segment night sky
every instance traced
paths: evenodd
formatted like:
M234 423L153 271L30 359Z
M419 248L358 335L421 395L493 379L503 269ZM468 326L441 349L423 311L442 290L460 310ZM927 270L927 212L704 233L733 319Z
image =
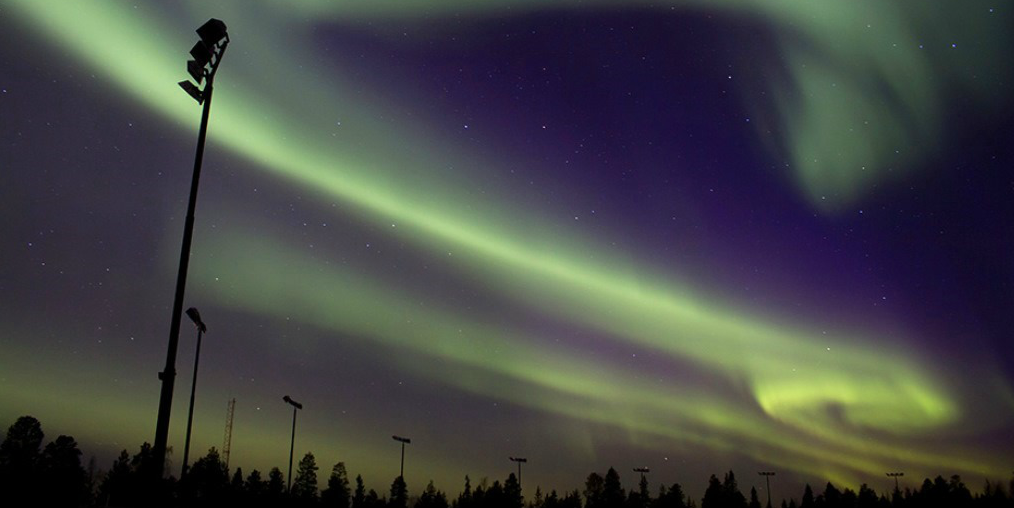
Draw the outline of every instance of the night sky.
M927 476L960 474L971 487L1009 478L1014 454L1014 234L1013 11L1005 2L833 1L469 1L101 2L1 0L0 13L0 426L28 413L40 420L49 440L66 432L105 469L119 451L153 440L178 259L201 108L179 88L197 27L213 16L227 22L232 42L218 71L184 307L199 307L208 328L202 347L191 458L222 445L228 399L236 397L231 467L286 470L292 414L283 394L305 404L297 422L296 457L312 450L324 476L339 459L381 493L398 473L399 447L390 435L409 436L405 477L413 493L433 478L438 488L457 493L465 477L502 479L515 468L507 456L525 456L525 489L578 489L589 472L616 467L628 487L637 479L631 467L649 466L651 484L678 482L699 497L710 474L735 469L742 487L763 486L758 470L775 470L774 496L799 496L803 482L894 487L885 471L904 471L907 486ZM179 475L197 331L183 318L170 437L173 474Z

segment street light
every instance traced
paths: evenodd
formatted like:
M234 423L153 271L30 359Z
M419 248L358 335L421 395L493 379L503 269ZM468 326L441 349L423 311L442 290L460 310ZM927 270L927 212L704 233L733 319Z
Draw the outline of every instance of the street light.
M229 41L225 23L216 19L211 19L196 30L201 40L190 52L195 59L187 63L188 72L199 82L206 81L204 91L190 81L180 82L180 86L203 107L183 238L170 327L169 340L165 366L158 376L161 381L160 399L156 427L156 433L152 450L154 463L153 472L160 479L164 471L175 375L175 363L178 346L182 309L192 238L196 201L210 109L213 79Z
M767 471L758 472L758 474L765 477L766 481L767 494L768 498L767 508L772 508L771 500L770 481L770 477L775 475L775 472Z
M188 467L188 462L195 398L197 377L202 335L207 329L205 324L202 320L199 312L196 308L192 307L187 309L186 314L192 320L196 327L198 332L194 365L187 426L182 470L181 471L181 477L187 474Z
M640 473L640 483L644 483L644 476L645 474L650 472L650 469L646 467L641 467L637 468L633 468L633 471L636 472Z
M295 401L287 395L283 397L283 401L293 406L293 416L291 437L290 446L290 456L287 480L288 479L287 491L291 492L292 470L293 461L294 443L297 410L301 410L304 406L302 404Z
M521 488L521 474L522 464L527 462L527 458L513 457L509 457L509 461L510 460L517 463L518 467L518 481L519 491Z
M401 442L401 468L399 477L404 481L404 475L403 477L404 468L405 445L411 443L411 439L397 436L398 435L393 435L392 438L397 441Z
M904 472L889 472L885 474L887 475L885 476L892 477L893 477L895 482L895 492L900 492L898 481L898 478L904 476Z

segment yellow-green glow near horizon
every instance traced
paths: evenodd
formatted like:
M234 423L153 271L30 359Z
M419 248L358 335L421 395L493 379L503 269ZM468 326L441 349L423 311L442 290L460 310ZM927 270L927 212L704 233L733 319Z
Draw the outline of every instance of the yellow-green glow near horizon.
M851 482L903 466L912 471L1000 474L1007 465L983 452L924 447L918 439L968 424L962 401L927 359L904 350L893 332L839 330L817 339L821 332L717 303L668 273L627 260L623 252L542 224L537 213L512 211L509 195L477 197L445 167L476 164L471 153L428 132L425 117L393 126L382 120L398 103L381 92L356 91L340 77L314 70L309 32L314 26L358 17L408 20L460 13L482 17L546 8L547 2L399 2L366 0L357 2L218 3L214 15L228 21L234 41L218 79L210 140L288 182L307 187L321 200L347 202L363 222L399 225L386 230L433 259L453 251L453 264L506 298L623 344L641 346L674 366L693 363L726 385L686 384L672 375L655 382L626 369L554 348L550 339L492 326L459 310L416 307L414 296L346 271L319 265L268 241L236 234L199 238L199 243L222 254L209 262L195 263L194 276L227 274L225 283L204 289L240 311L286 317L447 360L464 375L440 380L462 390L488 394L503 379L526 386L526 397L508 393L515 403L576 419L620 427L649 437L743 453L805 474L819 471L832 479ZM882 183L915 172L941 133L940 98L950 86L983 101L993 99L975 79L1003 79L986 52L960 69L940 52L975 29L1002 32L1002 27L972 26L930 10L972 9L969 5L940 7L914 2L708 2L672 1L671 6L762 19L777 33L792 90L773 86L769 125L778 126L774 150L787 160L797 186L819 211L830 213L857 202ZM193 19L164 25L136 15L123 3L14 1L16 11L59 49L87 63L110 86L190 132L199 110L176 87ZM628 7L630 3L606 2L557 2L552 8ZM297 94L307 99L293 106L277 104L275 97ZM206 17L203 2L190 2L196 18ZM342 136L332 136L334 119L342 118ZM433 375L406 364L401 367L425 378ZM734 394L730 386L746 386L750 397ZM990 366L975 375L990 377Z
M661 294L645 295L650 301L615 294L591 294L552 305L547 312L577 316L605 313L602 302L612 309L607 322L593 323L621 339L635 341L671 358L673 374L683 358L708 365L732 379L744 379L753 386L756 401L738 400L709 385L689 385L672 377L646 381L641 374L555 348L550 337L524 336L483 324L454 312L416 303L426 295L399 294L357 277L353 272L337 270L254 239L228 236L202 238L217 255L214 262L201 264L204 280L219 277L222 281L211 286L215 298L240 309L367 337L393 347L435 357L481 372L477 377L427 371L406 363L402 367L466 390L509 396L514 402L579 419L610 424L655 437L689 441L721 449L732 449L737 444L752 443L757 459L804 472L820 469L833 480L851 483L900 463L913 471L932 471L949 468L982 475L1001 470L1004 465L987 456L969 456L955 450L945 453L923 451L894 443L945 426L957 417L957 402L914 363L912 356L882 348L867 350L846 347L833 353L820 352L803 330L773 328L761 322L716 314L727 311L699 308L690 313L680 312L680 305ZM497 386L499 377L521 382L525 389L503 393ZM827 412L836 406L845 411L847 421L836 423ZM745 351L742 355L722 354L732 349ZM671 331L654 335L654 328Z

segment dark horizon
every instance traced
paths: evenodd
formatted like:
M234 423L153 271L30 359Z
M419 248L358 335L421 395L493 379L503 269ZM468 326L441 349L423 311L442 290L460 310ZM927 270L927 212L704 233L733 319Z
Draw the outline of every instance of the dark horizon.
M602 508L695 508L698 503L681 483L651 485L649 468L631 468L640 477L636 487L623 488L622 475L611 466L604 474L590 472L581 488L543 491L540 486L525 489L520 477L511 472L503 482L485 477L475 480L465 474L462 490L456 493L438 488L431 478L416 496L400 473L391 484L390 498L365 483L361 475L349 471L342 460L329 469L318 463L311 451L303 456L293 478L284 475L277 466L266 474L254 469L244 476L241 466L231 470L214 446L179 479L173 476L154 482L152 474L153 447L145 442L133 456L125 449L107 471L96 467L93 456L85 469L80 461L82 454L72 436L61 435L44 446L44 432L38 419L25 415L9 426L0 445L0 498L15 504L21 503L68 506L189 506L193 505L330 506L341 508ZM805 484L799 497L777 498L765 487L759 494L756 485L747 489L731 469L722 475L711 474L699 504L700 508L759 508L766 505L785 508L964 507L979 506L995 508L1014 505L1014 475L1006 482L986 481L981 491L970 490L959 476L926 478L915 488L898 486L881 492L864 482L857 490L827 482L821 489ZM890 472L885 475L897 482L905 472ZM769 480L776 472L757 472Z

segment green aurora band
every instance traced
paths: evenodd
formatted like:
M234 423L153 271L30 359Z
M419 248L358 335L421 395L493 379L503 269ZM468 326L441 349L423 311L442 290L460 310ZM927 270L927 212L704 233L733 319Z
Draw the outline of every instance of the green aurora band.
M646 381L634 371L551 346L552 339L492 325L451 308L418 308L419 295L316 262L250 233L197 238L220 256L195 263L193 277L221 276L230 283L199 289L242 311L298 319L324 329L349 333L450 361L463 375L438 378L460 390L499 394L500 382L518 383L527 389L508 392L515 403L574 418L625 428L648 437L743 453L788 469L850 483L900 467L915 474L949 471L1002 476L1007 464L983 451L923 446L919 439L971 425L951 381L932 362L897 345L906 338L836 332L834 336L756 316L710 301L662 271L653 271L594 241L547 225L536 213L512 211L509 196L478 196L440 160L454 161L454 167L489 166L466 151L428 131L425 119L388 122L400 105L381 91L360 91L316 66L310 38L314 25L357 19L418 19L425 26L449 12L492 18L545 8L547 2L404 2L365 0L354 2L216 2L214 15L228 21L234 41L218 84L210 140L283 179L310 188L322 202L343 201L363 223L399 226L382 230L420 249L420 257L441 258L452 250L455 266L507 298L622 344L636 344L677 365L694 364L730 385L746 385L752 400L744 401L706 383L686 383L674 377ZM785 70L790 86L770 86L774 112L758 112L779 136L771 147L786 158L800 189L819 210L829 214L857 202L883 182L916 171L940 136L944 96L957 90L983 103L997 98L986 82L1007 79L996 55L983 50L976 59L948 55L951 42L991 38L1005 48L1003 27L967 23L961 12L987 7L979 2L934 7L920 2L695 1L672 2L672 6L761 20L777 32ZM195 15L176 20L154 3L136 11L123 3L13 1L16 13L37 28L40 36L90 65L112 86L190 133L198 113L190 100L175 87L194 20L206 17L204 2L188 2ZM562 1L552 8L632 8L631 3ZM975 374L989 386L1000 385L990 367ZM272 97L302 96L284 109ZM401 368L425 377L435 376L406 362ZM333 135L335 118L342 119L341 136Z
M354 270L340 270L283 248L264 245L263 236L200 238L217 254L210 263L200 263L202 279L222 278L222 283L209 286L216 301L259 314L291 319L342 333L369 337L394 349L411 350L403 368L465 390L509 398L515 402L579 419L611 424L653 437L689 441L726 451L749 443L753 458L805 473L819 471L833 480L851 484L901 463L911 471L959 470L984 474L1002 470L1003 463L983 454L972 455L954 449L944 453L919 451L904 439L943 428L958 417L957 402L919 367L911 355L885 348L836 348L833 354L807 337L813 332L768 326L761 321L720 315L730 310L712 310L647 289L608 283L609 274L600 274L601 287L593 280L570 283L570 299L557 299L554 283L526 293L531 304L673 358L669 376L646 380L638 372L552 346L550 338L510 332L431 304L419 307L426 295L402 294L356 275ZM707 365L733 379L743 379L751 384L756 401L735 400L712 386L675 379L679 359ZM449 375L445 368L436 373L419 367L433 362L417 360L422 354L478 370L480 375ZM830 408L843 409L847 422L835 421ZM504 381L521 383L521 389L503 390ZM740 355L728 355L728 350L745 351ZM518 285L529 286L537 281L520 281Z

